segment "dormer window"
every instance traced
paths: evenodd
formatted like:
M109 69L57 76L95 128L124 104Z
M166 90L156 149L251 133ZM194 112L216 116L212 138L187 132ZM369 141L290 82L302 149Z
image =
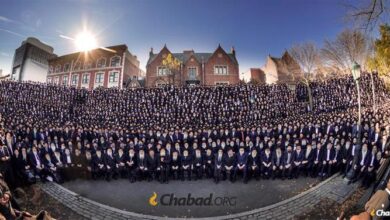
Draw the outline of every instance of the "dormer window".
M110 66L113 67L119 67L120 65L121 58L118 56L114 56L116 57L112 57L110 62Z
M78 70L82 69L81 62L77 62L75 65L74 70Z
M68 72L70 69L70 64L68 63L67 62L64 66L64 72Z
M104 58L100 58L97 62L97 68L101 68L106 66L106 59Z
M55 69L56 74L57 73L61 72L61 65L57 65Z

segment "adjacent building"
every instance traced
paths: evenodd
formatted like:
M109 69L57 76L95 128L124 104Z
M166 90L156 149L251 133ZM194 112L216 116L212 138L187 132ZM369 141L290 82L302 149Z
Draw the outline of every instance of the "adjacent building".
M152 87L169 84L173 84L177 86L188 85L192 85L196 84L209 86L214 85L220 85L239 84L239 66L236 57L236 53L233 47L229 53L227 52L219 45L215 51L211 53L199 53L192 50L187 50L180 53L172 53L165 45L158 53L154 53L152 48L149 54L149 59L146 68L146 80L145 85L148 87ZM161 62L170 54L179 61L179 69L173 73Z
M53 53L53 48L48 45L43 43L37 39L32 37L30 37L23 41L20 47L15 50L15 51L10 79L18 81L31 81L46 82L46 74L48 70L48 60L56 56Z
M117 45L103 48L99 48L85 52L80 52L69 54L54 58L49 60L49 68L47 76L47 82L53 84L68 86L73 86L79 88L93 89L99 87L103 87L107 88L114 87L122 88L128 86L130 81L138 81L143 72L139 68L139 61L137 57L129 52L127 45Z
M240 79L246 83L264 84L266 83L266 78L265 74L263 70L259 68L251 68L247 71L242 73L240 77Z
M271 57L270 55L267 57L266 64L261 68L265 74L266 78L266 84L279 83L294 83L303 77L301 69L299 65L291 56L286 50L281 58Z

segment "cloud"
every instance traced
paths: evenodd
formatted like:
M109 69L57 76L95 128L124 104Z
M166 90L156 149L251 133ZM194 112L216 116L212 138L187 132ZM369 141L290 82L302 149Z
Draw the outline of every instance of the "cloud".
M3 52L0 52L0 55L3 56L7 57L11 57L11 55L7 53Z
M0 32L1 31L14 35L20 37L25 38L27 37L23 35L9 30L0 28Z
M0 15L0 21L1 21L9 23L14 22L14 21L6 17Z

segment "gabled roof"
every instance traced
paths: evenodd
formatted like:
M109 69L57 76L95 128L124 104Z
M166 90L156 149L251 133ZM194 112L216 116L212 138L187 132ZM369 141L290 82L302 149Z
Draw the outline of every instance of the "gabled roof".
M190 53L186 53L182 52L184 53L172 53L173 56L177 59L183 63L186 63L190 58L192 55L200 62L208 62L209 58L216 52L210 53L195 53L197 52ZM147 65L148 65L154 61L155 59L159 54L160 53L154 54L151 53L148 60ZM233 53L226 53L232 61L236 64L238 64L238 62ZM218 50L219 46L216 50ZM166 48L165 46L163 49Z

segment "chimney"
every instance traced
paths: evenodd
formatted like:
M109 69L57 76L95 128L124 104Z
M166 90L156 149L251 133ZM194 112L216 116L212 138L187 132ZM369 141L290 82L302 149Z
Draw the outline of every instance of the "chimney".
M150 56L154 55L153 54L153 47L151 47L149 55Z
M233 55L233 56L237 55L235 53L235 49L233 45L231 48L231 52Z

